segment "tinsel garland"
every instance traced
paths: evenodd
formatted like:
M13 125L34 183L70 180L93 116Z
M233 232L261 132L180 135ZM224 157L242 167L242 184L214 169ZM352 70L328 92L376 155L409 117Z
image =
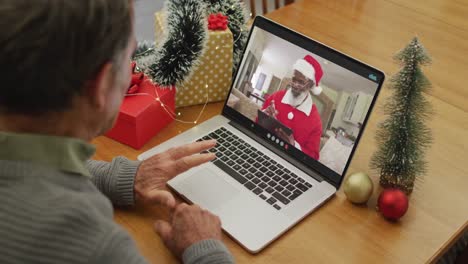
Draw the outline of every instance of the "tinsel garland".
M234 46L233 55L233 75L237 68L241 58L248 32L246 27L247 15L244 4L238 0L206 0L202 1L192 0L167 0L165 10L167 17L166 19L168 34L161 47L156 47L145 42L139 44L133 59L137 61L138 68L148 75L156 82L162 86L170 86L183 83L197 66L204 51L207 39L207 15L214 13L221 13L228 16L228 26L233 35Z
M190 73L192 69L197 63L204 51L207 38L207 26L206 3L195 0L166 0L167 17L166 20L168 32L167 39L163 41L163 44L154 51L154 59L146 70L149 76L161 86L170 86L182 82Z

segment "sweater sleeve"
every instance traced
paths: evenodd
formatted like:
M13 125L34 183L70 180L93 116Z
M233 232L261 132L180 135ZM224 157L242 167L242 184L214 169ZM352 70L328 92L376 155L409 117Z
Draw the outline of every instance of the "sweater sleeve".
M148 263L138 250L132 238L128 234L127 232L123 230L119 227L117 227L110 231L105 233L102 238L99 244L96 248L95 254L90 261L90 263L95 263L132 264L146 264Z
M107 233L100 244L101 246L96 249L96 253L91 262L92 263L112 263L133 264L148 263L139 252L134 242L126 232L122 230L120 232L118 229L111 232ZM235 262L233 257L221 241L215 240L204 240L191 246L184 251L182 258L183 264L233 264Z
M273 98L273 96L269 96L265 101L261 109L261 110L265 110L270 104Z
M321 129L316 128L318 129L313 129L309 135L309 138L302 150L304 152L314 159L319 161L320 155L320 149Z
M209 239L211 240L204 240L192 245L185 250L182 257L183 263L188 264L228 264L235 263L233 257L228 250L221 241L217 240Z
M134 179L140 162L136 161L131 161L123 157L116 157L110 162L97 161L93 160L88 160L86 165L92 176L92 181L99 190L110 199L113 204L119 206L129 206L134 205Z

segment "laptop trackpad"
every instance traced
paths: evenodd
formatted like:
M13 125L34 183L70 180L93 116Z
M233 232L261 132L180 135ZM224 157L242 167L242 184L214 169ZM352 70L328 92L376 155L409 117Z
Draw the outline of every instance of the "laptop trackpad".
M181 189L179 190L181 194L185 195L191 202L211 211L215 210L236 196L239 192L239 190L207 167L199 170L194 174L186 178L180 185Z

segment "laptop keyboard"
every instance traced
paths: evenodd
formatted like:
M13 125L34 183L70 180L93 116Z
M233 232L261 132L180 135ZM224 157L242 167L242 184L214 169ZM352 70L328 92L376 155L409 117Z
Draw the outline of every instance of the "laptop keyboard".
M281 165L223 127L222 127L197 140L198 141L216 139L218 144L213 148L206 152L212 152L216 153L216 158L211 162L224 171L257 196L278 210L287 205L298 197L304 192L311 188L313 185Z

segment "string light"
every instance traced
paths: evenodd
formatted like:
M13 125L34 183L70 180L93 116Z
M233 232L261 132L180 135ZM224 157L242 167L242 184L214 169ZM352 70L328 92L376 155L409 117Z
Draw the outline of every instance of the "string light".
M243 29L241 29L241 33L239 34L237 39L233 42L233 45L237 43L240 39L242 36Z
M176 118L182 114L179 111L177 114L171 111L169 107L160 100L160 96L158 92L158 90L155 85L153 85L156 96L155 97L152 95L148 93L142 93L128 94L124 95L127 97L134 96L148 96L152 97L156 100L155 101L159 102L164 111L175 121L186 124L197 124L206 107L208 103L209 96L208 95L208 90L209 86L206 82L205 88L206 86L206 99L204 104L196 119L193 121L187 121ZM150 81L154 84L151 79ZM183 86L180 87L183 88Z
M139 58L147 54L148 53L153 51L155 49L153 48L149 47L151 48L149 48L146 50L140 53L135 55L135 58Z
M181 112L173 113L175 112L170 111L170 108L161 101L161 100L157 89L155 85L155 90L156 98L152 95L147 93L142 93L128 94L124 95L127 97L134 96L149 96L153 97L156 101L160 103L160 105L164 110L173 120L181 123L190 124L197 124L206 107L207 103L208 105L209 95L208 97L209 87L208 83L207 81L205 85L206 91L206 99L202 109L199 113L197 117L194 121L187 121L176 118L181 116ZM244 29L240 29L241 33L237 36L239 37L234 41L232 45L227 44L222 46L216 46L215 49L217 50L220 48L230 48L239 41L242 36L242 32L244 32ZM148 52L154 50L151 48L146 51L139 54L140 56ZM178 85L180 90L185 88L181 85ZM149 81L153 82L150 78Z

